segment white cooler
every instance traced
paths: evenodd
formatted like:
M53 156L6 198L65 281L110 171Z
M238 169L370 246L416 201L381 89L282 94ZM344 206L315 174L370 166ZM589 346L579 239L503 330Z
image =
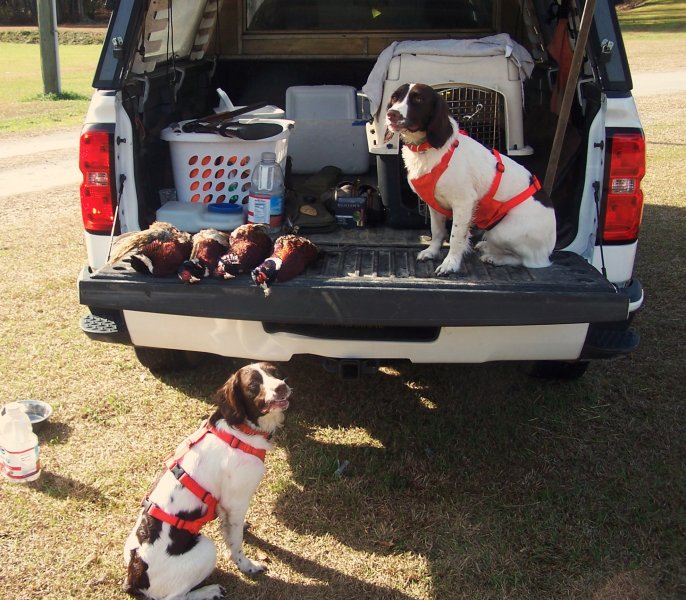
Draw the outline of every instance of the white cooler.
M323 85L319 86L297 86L289 87L286 92L286 118L296 123L288 142L288 153L292 162L292 172L296 174L312 174L329 165L339 167L344 174L361 174L367 172L369 165L369 154L364 120L358 108L358 95L355 87L338 85Z

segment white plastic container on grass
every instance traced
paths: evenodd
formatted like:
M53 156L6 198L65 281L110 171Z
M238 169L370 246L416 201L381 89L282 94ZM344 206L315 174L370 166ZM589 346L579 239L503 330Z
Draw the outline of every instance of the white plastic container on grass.
M40 468L38 438L33 432L30 420L19 403L13 402L4 406L4 413L0 417L0 469L3 477L14 482L28 482L36 480L40 475Z

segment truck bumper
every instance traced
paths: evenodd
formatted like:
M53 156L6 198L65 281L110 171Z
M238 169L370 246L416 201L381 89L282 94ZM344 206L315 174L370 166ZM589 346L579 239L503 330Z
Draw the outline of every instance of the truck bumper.
M306 354L339 359L372 359L381 362L395 360L409 360L416 363L477 363L501 360L571 360L578 357L586 339L588 326L584 324L496 327L442 327L434 339L421 341L396 335L389 339L344 339L340 337L315 337L288 331L267 331L262 323L255 321L243 321L197 317L187 317L130 311L125 311L124 315L134 345L151 347L172 348L256 360L289 361L294 355Z

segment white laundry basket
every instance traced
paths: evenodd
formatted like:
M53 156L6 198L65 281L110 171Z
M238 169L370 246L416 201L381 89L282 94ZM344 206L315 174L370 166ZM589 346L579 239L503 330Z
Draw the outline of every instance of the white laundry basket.
M243 140L236 138L228 138L212 133L188 133L166 128L161 133L161 138L169 143L174 180L178 200L183 202L247 204L252 170L259 162L263 152L274 152L281 167L285 169L288 141L293 122L285 119L239 120L239 123L271 123L283 125L282 132L272 137L260 140Z

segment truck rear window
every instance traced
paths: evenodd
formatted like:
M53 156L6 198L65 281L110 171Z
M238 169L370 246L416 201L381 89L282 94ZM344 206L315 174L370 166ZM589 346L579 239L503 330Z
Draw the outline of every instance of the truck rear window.
M317 32L352 31L455 30L488 30L494 28L494 0L354 0L347 2L336 0L246 0L245 10L246 20L246 31L253 33L303 30Z

